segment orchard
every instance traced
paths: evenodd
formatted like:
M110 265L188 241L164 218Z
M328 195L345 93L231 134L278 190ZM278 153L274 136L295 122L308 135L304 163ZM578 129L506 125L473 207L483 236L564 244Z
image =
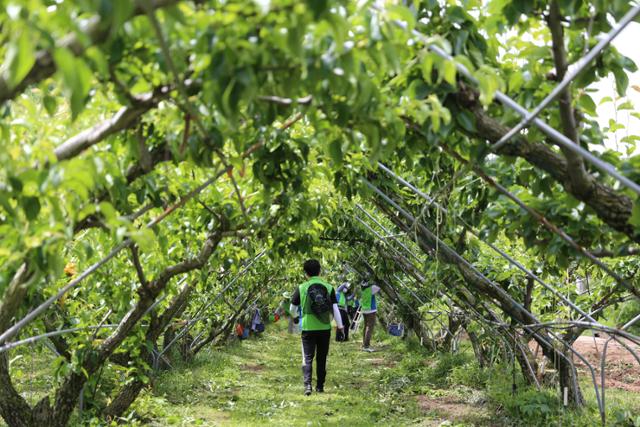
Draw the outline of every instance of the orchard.
M640 5L630 0L414 0L408 1L260 0L0 0L0 38L0 417L7 426L142 425L593 425L640 426L640 116L633 102L640 91L636 63L618 41L640 39ZM331 342L325 394L303 395L299 336L286 330L283 301L304 281L303 262L319 259L323 277L330 285L372 283L380 288L374 354L360 351L362 324L346 343ZM251 318L261 312L264 332L256 331Z

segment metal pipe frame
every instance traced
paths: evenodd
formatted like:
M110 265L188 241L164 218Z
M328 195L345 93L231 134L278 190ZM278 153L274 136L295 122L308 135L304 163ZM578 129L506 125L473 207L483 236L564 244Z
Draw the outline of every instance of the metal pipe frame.
M505 348L511 353L512 360L515 356L513 350L502 334L499 333L495 328L500 328L508 332L509 325L501 321L494 325L483 316L472 306L465 301L462 301L468 306L476 316L476 320L484 324L496 332L498 337L506 344ZM522 354L525 355L524 359L526 362L528 370L531 372L537 387L540 391L540 385L536 377L532 367L525 353L521 343L514 341L516 345ZM450 336L455 337L445 324L436 318L437 321ZM402 254L398 253L398 255L415 268L418 268L414 264L404 257ZM357 255L372 269L374 269L358 251ZM442 297L448 298L452 304L454 302L448 296L440 291L438 292ZM498 319L497 315L491 311L488 307L484 307L497 319ZM459 303L455 303L456 305L460 305ZM427 283L421 282L425 285Z
M5 342L16 334L35 319L52 305L66 294L70 290L79 284L85 279L97 271L120 252L135 243L131 238L127 238L119 244L114 247L106 256L89 267L85 270L76 278L63 287L56 293L30 312L0 335L0 344ZM221 168L215 175L196 187L184 196L177 202L147 224L145 228L152 228L161 222L174 212L181 208L190 200L216 181L221 176L225 173L226 168Z
M384 243L388 245L388 243L377 233L370 227L365 223L357 217L356 217L363 225L379 239ZM418 270L420 269L405 257L396 249L390 246L398 256L402 258L406 262L414 268ZM453 336L450 330L440 320L436 318L436 320L444 329L449 335ZM386 232L390 233L390 231L383 226L370 215L367 215L372 219ZM358 253L361 259L372 269L374 268ZM421 274L419 279L424 285L426 280ZM438 290L438 294L444 297L447 295ZM400 266L407 275L406 269L405 271L401 264ZM478 314L484 321L484 317L478 313ZM504 325L499 325L497 326L501 327ZM407 251L406 246L403 246ZM492 315L497 318L495 314ZM367 213L366 211L363 212Z
M237 274L218 294L199 311L202 311L207 309L221 297L229 288L233 284L248 271L249 267L258 259L263 256L267 252L264 250L257 255L244 267L242 271ZM162 350L159 353L159 357L166 353L174 343L188 332L194 324L198 321L208 317L203 317L199 319L194 319L193 317L187 321L181 332L177 334L174 338L169 344L164 346Z
M640 196L640 185L624 176L611 164L597 157L590 152L574 142L539 118L533 116L529 111L507 95L500 91L496 91L494 96L500 103L514 111L525 119L534 124L544 133L559 145L582 157L586 160L605 173L615 178L622 184ZM445 60L452 61L455 65L459 73L463 75L478 87L478 81L468 69L445 51L434 43L429 37L415 29L409 29L407 22L396 19L390 20L397 26L418 39L431 51ZM385 12L382 7L374 4L371 8L378 12ZM628 20L627 25L638 12L634 8L632 11L634 15ZM618 30L607 43L608 43L619 34ZM598 52L592 56L597 56Z
M525 312L539 324L538 318L527 310L518 302L513 299L510 295L482 273L454 250L447 245L437 236L383 192L365 178L361 178L362 182L377 194L387 203L395 208L400 214L420 228L430 239L435 240L437 244L447 249L455 259L469 268L483 280L488 285L513 305ZM576 350L563 339L552 331L549 331L549 335L563 345L581 360L590 370L599 409L602 417L604 410L597 385L595 369L581 353ZM561 357L567 361L573 370L572 380L573 379L575 390L579 388L577 382L577 373L574 363L562 353L556 352L557 356ZM530 332L547 345L554 346L542 336L534 331ZM518 319L513 319L522 324ZM530 330L524 326L525 330Z
M450 215L448 209L443 207L433 199L413 185L399 176L383 164L379 163L378 166L386 173L411 190L417 195L424 199L441 211L445 215L451 216L462 224L473 235L480 241L488 246L511 264L544 287L581 315L592 322L601 325L598 321L592 317L554 287L544 281L538 276L502 250L491 243L481 238L479 233L458 214Z
M487 183L516 204L544 226L548 230L559 237L565 242L579 253L591 261L591 263L597 266L621 285L631 292L636 297L638 292L630 283L619 275L600 260L591 252L574 241L563 229L552 223L540 213L526 204L518 197L496 181L482 170L478 165L473 167L474 172ZM457 161L466 162L471 165L471 161L467 161L452 153L445 149L444 151Z
M6 343L6 344L0 347L0 353L4 352L22 345L34 343L44 339L84 330L94 330L94 338L97 331L104 329L113 329L117 327L117 324L104 324L108 316L112 312L110 310L99 325L80 327L62 329L45 333L18 341ZM145 311L142 317L145 316L157 307L160 303L166 299L166 295L156 301ZM178 282L178 286L186 280L186 276Z
M572 81L584 71L587 67L634 19L640 15L640 4L633 7L607 35L599 41L597 45L570 67L570 71L566 74L561 82L554 88L550 94L541 101L535 109L529 113L514 127L497 142L492 147L492 151L496 151L510 140L515 135L530 124L533 120L570 85Z

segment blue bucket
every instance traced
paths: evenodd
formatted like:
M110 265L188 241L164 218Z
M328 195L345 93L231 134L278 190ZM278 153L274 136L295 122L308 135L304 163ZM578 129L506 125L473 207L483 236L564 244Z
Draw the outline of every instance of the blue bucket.
M388 330L390 335L399 337L403 335L404 330L404 326L401 324L390 324Z

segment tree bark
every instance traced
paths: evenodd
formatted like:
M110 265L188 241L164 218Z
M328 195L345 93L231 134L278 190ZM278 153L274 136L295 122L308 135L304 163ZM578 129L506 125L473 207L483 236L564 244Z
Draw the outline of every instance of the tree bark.
M640 235L636 235L632 226L628 223L633 205L632 199L625 195L618 193L610 187L594 179L590 179L591 185L588 189L580 191L573 185L570 168L565 158L551 149L545 144L538 142L531 142L522 136L516 135L506 144L498 150L498 154L522 158L534 166L547 173L564 187L565 191L591 208L601 220L615 230L625 234L633 241L640 242ZM457 103L467 109L474 115L476 123L476 131L469 133L470 136L495 143L508 132L509 128L487 114L478 101L478 93L460 83L460 89L457 95Z
M167 328L170 324L171 320L182 313L186 309L188 299L192 292L193 288L190 284L186 284L179 294L173 299L169 306L160 316L155 318L150 324L145 336L147 342L154 346L157 340ZM122 415L131 405L145 386L144 382L137 377L126 384L118 393L108 406L102 412L103 416L109 419L113 419ZM152 355L145 345L140 356L148 365L152 365ZM132 360L129 355L126 360Z
M45 397L39 404L42 409L37 415L35 422L52 426L65 426L77 402L79 393L87 379L86 374L91 375L97 371L113 353L120 344L129 334L168 283L173 277L202 267L208 259L221 239L221 230L218 230L207 237L199 253L196 257L166 268L146 287L140 289L138 302L124 317L112 334L97 348L88 352L81 364L82 369L69 374L55 393L54 405L50 406L48 402L49 396Z
M437 243L435 235L418 222L414 222L415 218L402 218L390 209L379 197L373 201L383 213L395 224L416 242L423 251L432 253L437 246L437 257L443 262L453 266L460 272L467 286L476 292L493 301L512 319L521 325L535 324L539 323L538 319L523 307L514 303L505 291L498 287L492 285L490 281L479 274L465 263L447 246L443 242ZM544 354L558 366L563 366L568 363L563 357L562 353L552 345L551 337L545 332L538 330L534 338L543 350ZM582 397L579 388L579 383L569 382L563 385L570 386L572 396ZM579 399L576 405L582 405L584 401ZM569 365L568 374L572 370ZM530 332L526 327L525 331Z

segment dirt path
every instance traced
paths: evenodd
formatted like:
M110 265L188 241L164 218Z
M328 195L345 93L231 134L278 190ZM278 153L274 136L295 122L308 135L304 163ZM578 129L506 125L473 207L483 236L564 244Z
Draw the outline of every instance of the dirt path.
M635 392L640 392L640 366L632 354L619 343L612 340L607 347L605 369L606 374L605 381L606 388L615 388ZM580 352L597 371L600 372L601 363L604 346L608 339L607 337L594 337L580 336L573 346L576 350ZM625 339L624 343L633 350L640 356L640 347ZM586 365L580 360L577 365L584 367L586 375Z
M605 384L607 388L618 389L635 392L640 392L640 365L633 355L622 345L615 341L611 340L607 347L605 367ZM602 336L598 337L581 336L574 343L573 348L581 354L597 372L598 385L600 380L600 370L604 346L608 340L608 336ZM586 364L575 355L573 358L579 371L586 377L591 378L591 375ZM623 340L625 344L636 352L640 357L640 346L637 345L627 340ZM537 344L533 342L531 345L532 351L536 352Z
M136 404L136 409L149 426L172 425L277 426L367 426L371 425L416 426L436 426L446 421L468 425L490 425L490 423L475 423L482 408L463 401L446 390L435 389L420 381L411 363L420 367L423 356L407 350L403 342L380 333L379 338L386 341L377 345L383 350L373 353L361 352L359 342L331 343L328 365L328 375L324 394L315 393L308 397L304 397L300 367L300 335L288 335L280 324L266 332L263 337L251 339L208 351L191 364L165 373L156 381L153 390L148 390Z

